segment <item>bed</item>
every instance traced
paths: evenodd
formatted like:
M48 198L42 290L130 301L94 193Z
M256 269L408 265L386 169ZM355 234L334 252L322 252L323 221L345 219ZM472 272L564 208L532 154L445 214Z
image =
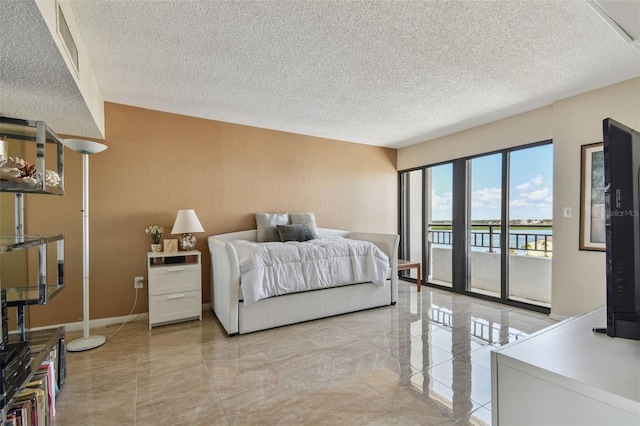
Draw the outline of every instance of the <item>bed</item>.
M211 307L221 324L229 335L242 334L336 315L395 304L398 292L397 260L399 236L395 234L364 233L322 228L316 228L318 238L330 238L340 237L353 241L370 241L388 257L389 273L383 283L365 282L284 294L245 303L240 283L241 279L240 263L238 253L238 241L251 242L258 241L258 229L209 236L208 242L211 258Z

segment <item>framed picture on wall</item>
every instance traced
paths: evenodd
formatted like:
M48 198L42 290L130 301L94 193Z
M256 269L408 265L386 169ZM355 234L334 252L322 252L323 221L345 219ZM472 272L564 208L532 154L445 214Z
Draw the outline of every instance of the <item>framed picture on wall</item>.
M603 146L602 142L598 142L581 146L581 200L580 223L580 237L579 250L601 251L605 251L605 210L604 179L604 159Z

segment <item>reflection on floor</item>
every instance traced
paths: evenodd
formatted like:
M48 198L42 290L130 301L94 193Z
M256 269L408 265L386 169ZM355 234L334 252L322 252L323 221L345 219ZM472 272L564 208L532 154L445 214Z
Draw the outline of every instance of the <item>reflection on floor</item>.
M414 285L401 281L397 305L229 338L210 311L204 312L203 320L159 327L149 331L146 320L128 324L104 346L91 351L67 354L68 379L57 400L56 425L209 425L272 424L483 425L491 423L490 350L525 336L554 323L545 315L424 287L418 294ZM92 330L92 334L110 335L117 327ZM67 341L80 336L82 332L68 332Z

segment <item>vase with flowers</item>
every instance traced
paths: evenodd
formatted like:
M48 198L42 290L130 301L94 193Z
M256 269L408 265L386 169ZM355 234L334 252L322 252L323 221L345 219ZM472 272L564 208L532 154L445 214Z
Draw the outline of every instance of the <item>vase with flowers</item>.
M151 246L151 252L158 252L162 251L162 245L159 243L164 233L164 227L154 224L146 228L145 232L151 236L153 243Z

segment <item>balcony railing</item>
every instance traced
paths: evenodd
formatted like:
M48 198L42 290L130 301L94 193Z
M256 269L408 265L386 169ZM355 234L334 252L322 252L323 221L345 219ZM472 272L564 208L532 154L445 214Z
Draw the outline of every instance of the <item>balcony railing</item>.
M513 254L517 254L523 251L530 252L538 252L545 256L549 256L552 251L552 225L512 225L509 231L509 249ZM489 252L499 251L500 247L500 234L502 225L498 224L477 224L471 226L472 230L470 235L471 247L480 248L487 248ZM450 225L440 224L429 224L429 241L433 244L448 245L452 245L452 233ZM526 229L532 229L528 233Z

